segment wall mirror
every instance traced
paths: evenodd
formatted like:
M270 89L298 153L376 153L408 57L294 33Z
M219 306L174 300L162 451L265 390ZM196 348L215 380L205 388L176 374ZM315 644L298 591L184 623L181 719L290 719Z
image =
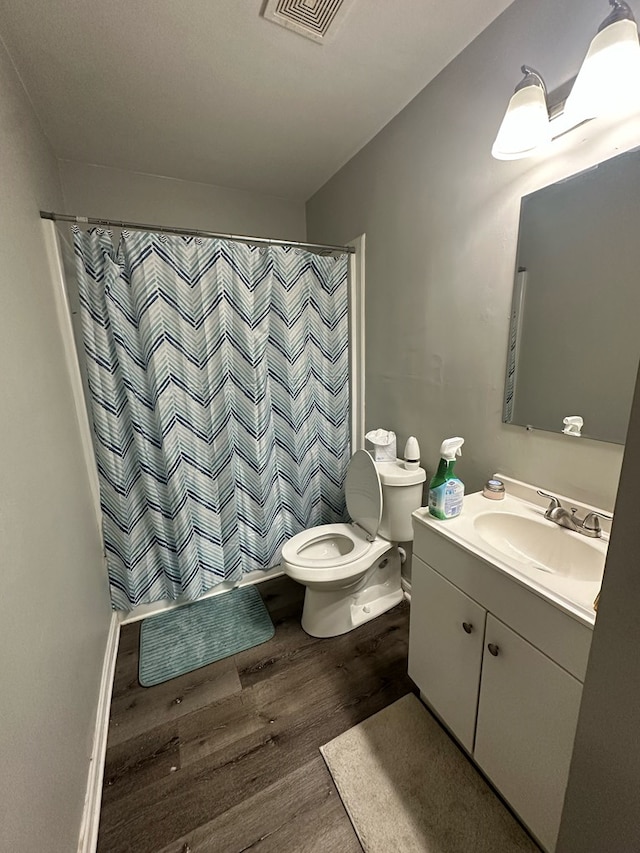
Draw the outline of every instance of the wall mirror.
M640 354L640 149L617 156L583 172L522 198L505 385L504 422L562 433L566 416L578 416L583 418L582 437L624 444Z

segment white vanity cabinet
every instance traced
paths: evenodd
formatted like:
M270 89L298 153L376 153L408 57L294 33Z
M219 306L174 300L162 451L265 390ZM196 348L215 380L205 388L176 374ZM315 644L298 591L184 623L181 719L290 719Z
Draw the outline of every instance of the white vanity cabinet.
M555 849L573 745L582 688L591 639L591 629L477 557L434 531L433 526L415 521L409 656L409 674L420 690L421 696L458 740L548 852Z
M488 613L486 630L476 734L473 755L474 759L522 819L532 830L548 850L554 848L558 832L573 745L582 690L581 683L500 621Z
M486 615L486 610L425 564L416 569L415 562L412 572L412 598L408 676L427 694L429 703L468 752L473 751Z

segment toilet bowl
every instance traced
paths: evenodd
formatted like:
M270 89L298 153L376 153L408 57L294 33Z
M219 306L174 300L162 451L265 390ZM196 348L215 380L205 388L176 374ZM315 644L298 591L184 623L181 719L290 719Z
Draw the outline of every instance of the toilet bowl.
M353 522L323 525L305 530L293 537L283 546L281 566L287 575L306 587L302 621L302 628L313 637L329 637L343 634L372 619L399 603L403 596L401 585L401 557L396 543L412 540L411 513L421 505L422 487L427 475L422 468L407 470L400 460L375 463L368 452L359 449L349 461L345 483L346 505Z

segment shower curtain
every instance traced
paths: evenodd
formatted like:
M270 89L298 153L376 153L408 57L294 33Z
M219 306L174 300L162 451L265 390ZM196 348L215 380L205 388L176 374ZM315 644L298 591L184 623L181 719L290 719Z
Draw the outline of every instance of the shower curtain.
M299 249L280 247L258 248L230 241L124 231L116 245L109 231L73 228L96 457L100 481L103 531L113 606L118 610L164 598L194 599L223 580L238 580L244 573L277 565L282 543L305 527L344 519L343 482L349 455L348 257L319 256Z

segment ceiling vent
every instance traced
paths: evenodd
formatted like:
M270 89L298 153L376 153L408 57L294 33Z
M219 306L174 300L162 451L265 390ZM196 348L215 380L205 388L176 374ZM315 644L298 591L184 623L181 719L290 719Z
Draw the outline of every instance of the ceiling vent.
M325 42L329 29L333 35L337 25L343 18L352 0L267 0L263 14L265 18L312 40L319 43Z

